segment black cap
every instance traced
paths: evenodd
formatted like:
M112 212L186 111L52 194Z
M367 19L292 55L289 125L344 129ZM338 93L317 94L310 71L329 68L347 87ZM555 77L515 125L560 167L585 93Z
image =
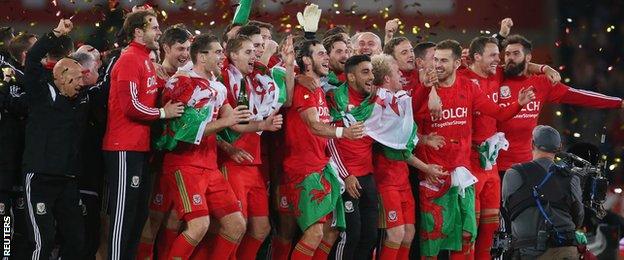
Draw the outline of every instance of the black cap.
M538 125L533 129L532 136L533 145L538 149L545 152L555 153L559 151L561 146L561 138L558 131L550 126L544 125Z

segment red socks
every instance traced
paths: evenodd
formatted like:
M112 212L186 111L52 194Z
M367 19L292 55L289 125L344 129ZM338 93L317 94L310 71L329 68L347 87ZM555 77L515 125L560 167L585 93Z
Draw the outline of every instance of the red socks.
M182 259L189 259L192 254L197 242L195 242L184 233L181 233L176 239L173 243L170 250L169 255L166 259L175 259L173 258Z
M178 235L178 231L166 228L164 228L161 232L159 238L157 242L157 254L158 258L162 258L169 255L170 248L173 243L176 239Z
M237 254L236 254L238 259L243 260L255 260L257 252L261 246L263 242L263 241L257 239L249 235L245 235L242 240L239 247L238 248Z
M400 247L400 244L391 242L389 241L384 241L382 249L381 248L380 260L393 260L397 259L398 252Z
M478 235L476 239L475 246L475 259L490 259L490 248L492 247L494 234L499 226L499 215L484 215L480 220L478 228Z
M211 245L213 249L211 251L207 259L212 259L223 260L228 259L235 249L238 243L239 242L235 239L223 234L218 234L213 244Z
M328 243L327 242L322 240L318 247L315 251L313 256L313 260L325 260L327 259L332 247L332 244Z
M144 242L140 242L138 246L137 253L137 260L152 260L153 258L153 254L154 250L153 248L154 244L149 244Z
M299 241L296 245L291 257L292 260L312 260L315 250L314 248L306 244L302 241Z
M395 259L400 260L407 260L409 259L410 247L412 245L408 244L401 244L401 245L398 251L397 258Z
M276 236L273 239L272 243L273 251L272 255L272 259L277 260L288 260L292 246L293 245L289 242L285 242L280 239Z

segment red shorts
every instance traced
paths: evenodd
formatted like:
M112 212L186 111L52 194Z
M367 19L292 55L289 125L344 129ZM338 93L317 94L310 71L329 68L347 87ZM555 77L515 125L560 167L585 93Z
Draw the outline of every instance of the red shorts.
M168 212L172 208L172 203L171 194L167 192L167 185L164 184L162 172L156 175L156 180L154 184L154 188L152 194L152 199L149 206L151 211L154 211L164 213Z
M230 184L237 198L238 198L243 215L247 217L256 217L267 216L269 215L268 194L263 175L261 174L259 166L247 165L239 165L232 163L225 163L222 168L222 173Z
M403 189L379 190L380 201L379 222L379 228L388 229L407 224L415 224L415 202L411 188L412 187L408 186Z
M163 169L163 176L161 180L166 188L171 197L173 205L173 209L177 211L179 217L186 221L199 217L209 215L218 219L226 215L239 211L240 209L237 199L229 184L223 176L220 171L189 166L165 166Z
M501 197L501 182L496 164L491 170L484 170L481 166L476 152L472 151L471 158L471 173L479 180L475 185L475 210L478 216L481 209L500 209Z

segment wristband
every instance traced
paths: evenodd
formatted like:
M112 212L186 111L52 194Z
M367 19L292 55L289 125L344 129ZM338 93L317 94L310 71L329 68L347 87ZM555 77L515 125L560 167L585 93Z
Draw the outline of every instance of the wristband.
M343 136L344 127L337 127L335 131L335 134L337 138L342 138Z
M160 119L164 119L166 116L166 114L164 108L159 108L159 113Z
M540 73L544 74L542 73L544 73L544 68L545 70L546 65L541 65L540 68Z

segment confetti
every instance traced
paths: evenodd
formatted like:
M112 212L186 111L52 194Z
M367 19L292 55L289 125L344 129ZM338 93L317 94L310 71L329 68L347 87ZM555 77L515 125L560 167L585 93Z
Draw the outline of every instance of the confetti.
M613 66L610 66L606 69L609 71L611 71L613 68Z
M617 164L613 164L609 166L609 170L613 171L617 166Z
M573 20L570 18L565 19L567 20L567 22L571 23Z
M622 193L622 189L620 188L615 188L614 191L617 195L618 194Z
M621 159L620 158L616 158L614 159L615 162L620 163L621 162ZM606 157L606 156L605 156ZM606 159L606 158L605 159Z
M340 7L339 6L339 4L337 3L333 3L333 7L336 8Z
M424 25L426 28L430 28L430 24L427 22L426 21Z
M581 136L581 134L579 133L575 133L572 135L576 138L582 137Z
M471 12L472 10L471 6L470 8L469 6L467 9L468 12Z
M161 13L164 19L167 19L168 17L168 15L165 10L161 10Z
M210 26L212 26L216 23L215 22L214 20L210 22Z
M201 34L201 31L199 30L195 30L195 34L197 35Z
M418 26L413 26L412 29L412 34L418 34L418 33L420 29Z
M100 25L99 21L98 23L97 21L95 24L96 27L99 27Z
M557 111L554 113L558 116L562 116L562 112L561 111Z

